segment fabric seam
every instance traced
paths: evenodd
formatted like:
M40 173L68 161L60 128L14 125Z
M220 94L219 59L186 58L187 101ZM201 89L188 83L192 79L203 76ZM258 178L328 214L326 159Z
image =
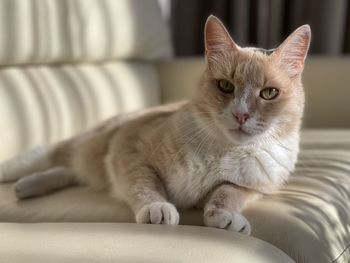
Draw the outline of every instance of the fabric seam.
M339 259L340 259L343 254L344 254L347 249L349 249L350 245L350 242L348 242L346 246L342 252L333 260L329 263L334 263Z

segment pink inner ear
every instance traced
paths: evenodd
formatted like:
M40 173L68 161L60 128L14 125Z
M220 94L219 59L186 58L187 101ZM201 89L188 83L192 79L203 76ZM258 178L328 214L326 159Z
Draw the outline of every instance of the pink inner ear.
M235 49L236 47L235 43L233 41L229 35L229 34L224 26L220 21L220 20L213 16L210 16L207 21L206 23L205 30L205 45L206 51L221 51L231 49Z
M282 44L277 50L277 52L281 66L285 68L288 72L289 76L292 78L298 75L303 71L304 63L306 57L310 42L311 32L309 26L302 26L292 33Z
M286 57L288 58L283 58L282 57L281 62L288 72L289 76L293 78L302 72L304 65L304 61L300 60L300 58L298 57Z

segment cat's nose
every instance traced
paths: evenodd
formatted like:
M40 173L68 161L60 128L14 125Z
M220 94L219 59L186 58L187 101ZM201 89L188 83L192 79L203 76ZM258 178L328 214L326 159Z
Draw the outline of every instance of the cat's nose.
M249 120L249 116L250 117L248 113L241 113L237 112L239 113L234 113L233 115L239 124L242 125L247 121L248 118Z

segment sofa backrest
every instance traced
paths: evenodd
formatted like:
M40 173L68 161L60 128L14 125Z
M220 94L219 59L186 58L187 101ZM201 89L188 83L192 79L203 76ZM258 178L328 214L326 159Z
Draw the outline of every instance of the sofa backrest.
M69 136L87 128L100 121L120 112L131 111L158 104L160 100L158 77L153 64L154 60L167 58L172 55L169 33L166 22L162 18L157 0L33 0L29 1L17 0L2 0L0 4L0 85L0 160L14 156L24 149L40 144L53 142Z
M0 65L22 65L40 63L95 62L116 59L142 59L149 60L171 56L171 48L169 34L166 23L162 19L160 8L156 0L32 0L25 1L21 0L1 0L0 5L0 15L1 19L0 30Z

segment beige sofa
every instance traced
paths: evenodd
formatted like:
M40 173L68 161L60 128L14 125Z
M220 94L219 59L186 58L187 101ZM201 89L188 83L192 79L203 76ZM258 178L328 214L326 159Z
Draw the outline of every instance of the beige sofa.
M131 212L123 203L113 200L104 192L97 192L81 187L70 188L45 197L17 202L10 184L0 184L0 262L174 262L294 262L337 263L350 261L350 142L350 88L350 58L310 58L304 75L307 97L305 125L308 129L303 131L300 160L289 184L276 193L251 204L245 212L253 227L252 237L228 231L203 227L201 211L195 210L181 212L181 225L176 227L157 225L136 225ZM8 20L7 26L1 28L0 51L0 160L10 158L26 148L39 144L52 142L86 129L99 121L117 113L139 109L165 102L186 98L193 92L204 64L202 58L172 59L169 34L156 1L120 0L64 0L26 1L0 1L0 14Z

